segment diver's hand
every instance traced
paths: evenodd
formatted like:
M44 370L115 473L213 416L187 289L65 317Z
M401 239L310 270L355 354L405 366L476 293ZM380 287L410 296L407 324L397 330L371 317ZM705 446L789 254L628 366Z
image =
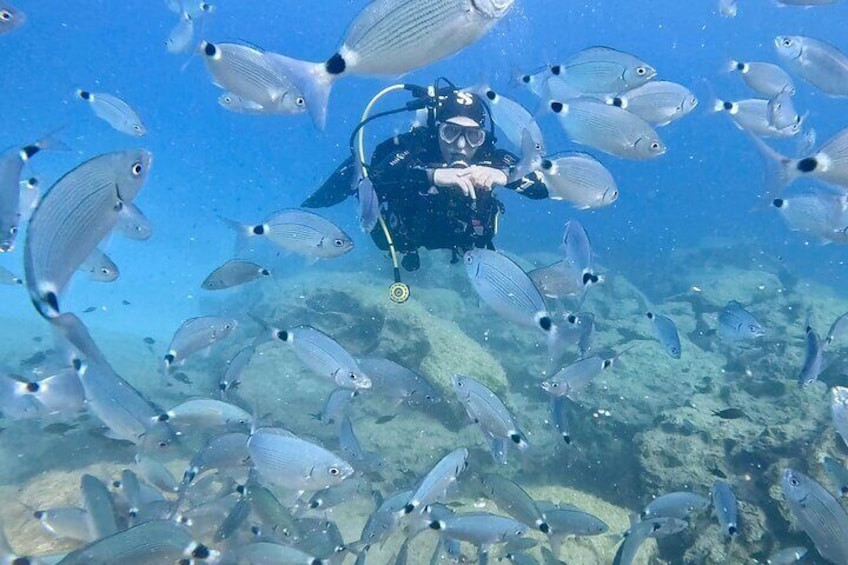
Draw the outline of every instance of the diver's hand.
M433 184L439 187L458 187L464 195L476 200L475 186L470 175L471 168L440 168L433 171Z
M474 165L464 170L467 171L473 184L477 188L483 188L490 190L495 186L502 186L506 185L508 181L508 177L502 170L486 166Z

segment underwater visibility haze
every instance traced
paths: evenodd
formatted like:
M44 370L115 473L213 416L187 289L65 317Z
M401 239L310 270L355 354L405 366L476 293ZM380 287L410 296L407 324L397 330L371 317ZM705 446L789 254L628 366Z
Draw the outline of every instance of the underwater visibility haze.
M589 564L848 563L848 41L848 3L837 0L557 1L552 0L72 1L0 0L0 102L0 562L82 564L258 563L399 564L454 563Z

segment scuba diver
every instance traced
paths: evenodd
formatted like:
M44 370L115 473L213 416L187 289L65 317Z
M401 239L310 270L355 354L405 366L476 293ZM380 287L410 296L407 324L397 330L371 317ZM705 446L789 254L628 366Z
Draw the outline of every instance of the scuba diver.
M329 207L356 193L356 185L365 169L379 201L380 222L371 229L371 237L380 249L390 251L395 265L395 280L400 283L396 254L404 253L401 264L408 272L420 268L419 248L452 250L452 264L468 250L476 247L494 249L492 240L497 231L497 217L505 209L494 193L494 187L501 186L533 199L547 199L548 191L537 175L531 174L513 181L509 180L518 165L518 158L510 152L497 148L491 112L486 102L476 95L459 90L452 84L440 88L438 80L431 89L412 85L395 85L378 94L368 107L364 118L351 135L351 155L302 206L309 208ZM426 125L413 127L409 132L393 136L379 144L373 153L369 165L365 166L364 155L357 155L354 138L359 134L361 151L362 128L373 119L397 113L425 109L427 113ZM412 92L415 99L398 109L368 116L371 107L385 92L402 88Z

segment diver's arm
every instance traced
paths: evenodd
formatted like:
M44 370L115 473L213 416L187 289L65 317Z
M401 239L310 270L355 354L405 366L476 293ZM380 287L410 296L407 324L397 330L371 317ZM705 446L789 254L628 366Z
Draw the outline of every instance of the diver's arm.
M505 184L504 187L514 191L530 199L544 199L549 198L549 193L541 175L536 172L532 172L519 179ZM490 157L491 165L501 170L510 178L519 164L519 160L514 154L502 149L495 149Z
M544 199L549 198L549 193L547 188L542 179L542 175L534 171L515 181L505 184L505 188L512 190L521 195L531 199Z

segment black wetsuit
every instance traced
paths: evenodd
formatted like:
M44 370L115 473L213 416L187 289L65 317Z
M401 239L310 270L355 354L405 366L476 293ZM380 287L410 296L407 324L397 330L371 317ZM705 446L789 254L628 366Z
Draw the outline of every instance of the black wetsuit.
M490 192L479 192L475 201L463 195L457 187L435 187L428 180L427 170L450 167L443 159L433 132L427 128L419 128L382 142L374 152L368 172L382 205L383 216L387 223L397 250L403 252L410 252L422 247L429 249L452 249L459 253L474 247L492 247L492 239L495 234L497 214L503 211L503 204ZM488 139L476 153L472 164L491 167L507 171L518 162L513 154L495 147ZM532 176L506 185L510 189L515 190L530 198L541 199L549 197L545 185ZM370 234L379 248L388 249L383 231L379 225Z
M479 192L475 201L463 195L457 187L435 187L428 180L427 170L450 167L443 160L434 132L428 128L420 127L406 133L393 137L381 143L373 152L368 174L380 199L382 215L387 224L397 251L404 253L414 252L421 247L429 249L450 249L459 254L474 247L493 247L492 240L495 234L497 214L503 211L503 204L490 192ZM350 194L354 168L352 158L341 165L322 187L303 204L307 207L319 207L332 205L341 201ZM507 172L518 163L516 156L495 146L488 138L475 154L472 165L490 166ZM532 199L548 198L547 188L534 174L511 183L505 187ZM378 224L371 233L372 238L380 249L389 249L382 227Z

